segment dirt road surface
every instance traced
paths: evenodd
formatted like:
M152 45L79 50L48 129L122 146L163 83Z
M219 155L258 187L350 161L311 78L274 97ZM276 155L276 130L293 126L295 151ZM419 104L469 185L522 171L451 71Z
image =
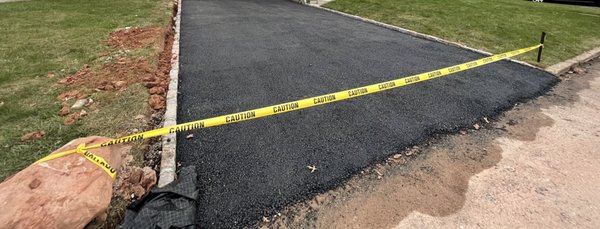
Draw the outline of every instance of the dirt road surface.
M519 104L489 125L483 121L480 130L465 131L463 135L442 136L428 144L410 149L400 153L383 164L367 169L343 186L288 208L279 215L265 217L263 227L362 228L520 228L600 228L600 58L589 63L583 65L583 73L562 75L563 81L546 95L524 104Z

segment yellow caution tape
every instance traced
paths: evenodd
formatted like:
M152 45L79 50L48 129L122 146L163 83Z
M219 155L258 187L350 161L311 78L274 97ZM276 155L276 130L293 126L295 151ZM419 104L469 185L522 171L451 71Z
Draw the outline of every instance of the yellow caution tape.
M121 144L164 135L181 132L239 122L279 114L334 102L366 95L421 82L463 71L488 64L515 56L543 47L543 43L533 46L508 52L445 68L419 74L380 83L333 93L318 96L285 103L260 108L236 113L189 122L172 126L164 127L119 138L102 143L84 147L80 150L86 150L98 148L116 144ZM73 153L74 152L67 151L50 155L39 161L45 161ZM106 169L90 159L93 162L106 170ZM104 165L109 166L105 162ZM94 157L102 159L96 156Z
M35 162L34 165L57 158L75 153L79 154L85 157L85 158L101 168L110 175L112 179L116 179L116 170L110 166L106 160L99 156L92 153L87 150L85 144L79 144L76 149L71 150L57 153L49 155Z

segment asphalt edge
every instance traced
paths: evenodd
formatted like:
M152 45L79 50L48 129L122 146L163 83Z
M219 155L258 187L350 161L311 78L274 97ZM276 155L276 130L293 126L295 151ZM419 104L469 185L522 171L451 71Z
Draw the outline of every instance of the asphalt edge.
M600 46L595 48L587 51L579 55L567 60L550 66L546 68L546 71L553 73L551 74L559 75L564 73L568 71L579 64L587 62L595 58L600 56Z
M170 79L169 85L166 97L166 109L164 117L163 127L175 125L177 124L177 105L178 83L179 68L180 34L181 8L182 0L175 0L177 11L173 19L174 21L174 30L172 51L171 68L169 75ZM176 134L174 133L162 136L162 149L160 171L158 182L158 187L162 187L170 183L175 180L177 167L176 162Z
M174 0L177 7L177 13L174 19L174 40L172 50L172 56L169 87L166 98L166 108L163 126L177 125L177 101L178 87L180 39L180 27L182 0ZM449 45L465 49L485 55L493 55L492 53L466 46L466 45L450 41L437 37L421 33L411 30L350 14L312 4L308 4L301 0L290 0L298 3L344 16L400 32L417 37ZM158 183L158 187L162 187L174 181L176 176L176 134L172 133L162 137L162 149L160 171ZM548 72L554 75L558 75L566 72L574 66L600 56L600 47L597 47L573 58L551 66L545 69L514 59L507 59L510 61L540 70Z
M308 3L304 0L290 0L294 2L327 11L340 15L376 25L389 29L400 32L417 37L441 43L465 49L485 55L493 55L493 53L478 49L473 48L460 43L450 41L434 36L421 33L411 30L362 17L327 8L321 6L316 4ZM515 59L509 58L507 60L523 65L547 72L557 76L566 72L578 65L589 61L600 56L600 47L596 47L568 60L543 68L521 61Z
M300 4L319 9L333 13L351 18L357 20L372 24L392 30L406 34L416 37L452 46L457 47L478 53L490 56L495 54L482 50L473 48L460 43L450 41L434 36L421 33L415 31L392 25L366 18L323 7L314 4L310 4L306 3L301 0L290 0ZM553 74L555 74L545 69L525 62L510 58L506 59L506 60L523 65L543 71Z

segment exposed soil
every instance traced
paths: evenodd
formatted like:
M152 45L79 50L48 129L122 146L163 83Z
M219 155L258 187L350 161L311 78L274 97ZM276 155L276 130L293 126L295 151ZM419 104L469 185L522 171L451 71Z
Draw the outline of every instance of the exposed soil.
M43 131L33 131L35 132L31 132L24 135L20 138L22 142L23 141L27 141L39 139L43 137L46 133Z
M62 102L62 106L58 112L59 116L64 116L64 125L71 125L77 122L83 116L78 113L73 113L69 107L73 104L74 100L88 97L88 95L82 91L121 91L126 89L128 85L139 83L144 83L151 86L168 86L160 81L154 76L154 71L149 65L146 59L140 57L134 60L130 59L122 58L116 62L103 65L100 69L94 70L86 64L77 72L60 80L59 83L68 86L68 90L61 93L56 99Z
M148 90L149 96L147 101L152 113L151 117L135 117L139 120L146 120L150 129L162 125L162 119L166 103L165 98L169 82L172 56L173 36L173 21L164 28L128 28L111 33L108 38L108 45L115 49L101 55L109 61L97 67L83 66L79 71L60 80L59 84L66 86L66 90L56 98L63 103L57 114L64 117L64 123L68 125L73 124L86 115L87 111L70 109L76 100L88 97L99 91L115 92L115 96L120 96L116 92L127 90L128 86L136 84L143 84ZM160 155L161 145L159 140L152 139L141 146L144 152L144 167L132 166L133 155L124 155L125 162L119 171L119 175L113 186L114 191L108 218L88 225L89 228L115 228L121 222L126 205L135 200L140 198L156 184L160 161ZM142 57L131 58L121 55L134 49L153 48L156 52L146 59ZM88 109L101 109L92 103ZM49 72L49 77L54 74Z
M153 44L160 35L162 35L164 29L156 27L150 27L146 28L127 28L114 32L109 35L108 41L108 45L112 47L116 47L128 49L134 49L146 47Z
M87 96L80 91L78 90L69 90L61 93L57 98L60 101L67 101L65 100L84 98Z
M165 42L163 46L162 50L159 55L158 65L154 75L155 76L154 81L146 85L149 89L149 92L151 95L149 102L150 106L155 110L163 111L166 106L166 92L168 88L169 83L171 66L171 62L173 58L172 53L172 49L174 40L174 32L172 29L168 29L164 34L165 38ZM171 24L175 23L172 20ZM173 29L173 26L168 27ZM158 102L152 100L159 100Z
M600 176L600 156L596 149L600 148L600 99L600 58L589 63L584 64L582 72L560 76L564 80L546 95L524 104L519 104L489 125L484 119L479 130L470 130L463 134L443 136L427 144L407 150L389 158L386 163L368 168L341 187L319 195L308 201L297 204L274 216L264 216L262 228L398 228L483 227L531 227L538 226L560 228L577 226L592 228L600 225Z
M151 84L146 84L146 87L149 88L149 92L150 96L148 102L151 108L155 111L152 115L150 122L151 125L157 127L162 127L164 112L166 108L166 91L167 93L170 79L171 64L174 57L172 52L174 40L175 16L178 9L177 2L174 2L171 20L163 34L164 36L164 41L159 55L157 68L155 72L155 81ZM162 143L159 138L154 138L149 141L149 147L144 156L144 160L146 165L151 167L159 173L160 173L160 164L162 148Z
M119 48L141 48L147 46L160 39L161 34L165 39L164 43L156 47L158 58L158 63L156 67L152 67L146 59L141 57L133 59L127 58L119 58L113 62L102 65L99 69L92 69L89 65L85 65L77 72L60 80L59 83L67 86L71 89L60 94L57 99L63 102L73 99L78 99L88 97L82 92L84 88L93 89L96 91L120 91L125 90L130 85L138 83L143 83L148 89L150 96L148 100L149 106L157 112L162 112L165 108L165 96L168 89L169 75L172 57L171 53L173 41L173 31L169 26L167 30L156 28L141 28L125 29L110 33L108 45ZM72 114L68 108L70 104L64 103L58 115L65 116L65 124L72 124L78 120L79 116ZM77 88L82 90L73 89Z
M119 170L119 175L115 181L113 185L114 189L114 195L118 195L124 200L128 202L139 199L147 192L156 185L157 180L157 176L156 171L149 167L144 167L132 166L131 163L133 161L133 157L130 155L124 155L122 167Z
M84 86L101 90L123 90L127 85L135 83L147 82L153 86L156 84L160 86L161 82L156 82L156 78L154 76L154 70L149 65L146 59L139 57L141 58L134 59L120 58L117 62L104 65L99 70L92 70L89 66L85 65L81 70L74 74L66 77L58 82L62 84L75 87L80 86Z

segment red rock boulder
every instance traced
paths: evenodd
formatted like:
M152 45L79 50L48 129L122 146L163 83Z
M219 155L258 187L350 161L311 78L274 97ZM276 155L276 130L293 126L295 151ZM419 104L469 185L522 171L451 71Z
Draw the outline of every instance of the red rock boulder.
M0 228L82 228L97 217L104 217L111 200L113 179L102 169L79 154L72 154L35 165L31 165L0 184L0 208L2 212L0 216ZM91 150L90 152L103 158L114 168L121 168L121 155L126 154L130 148L122 145L114 145ZM79 144L94 145L111 139L102 137L88 137L73 140L53 153L75 149Z

